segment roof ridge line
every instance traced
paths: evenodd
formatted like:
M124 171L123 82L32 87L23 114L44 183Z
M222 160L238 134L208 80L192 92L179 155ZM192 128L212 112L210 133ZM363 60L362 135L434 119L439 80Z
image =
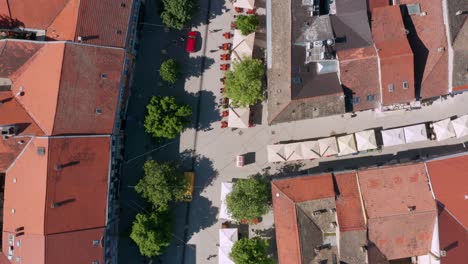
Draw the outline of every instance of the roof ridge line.
M55 107L53 123L52 126L50 135L51 133L51 136L54 132L55 125L56 121L58 108L59 104L60 94L61 94L60 89L63 73L64 64L65 56L65 52L67 43L66 41L63 45L63 52L60 65L60 72L58 80L57 99L57 101ZM72 1L74 0L70 0Z
M455 221L459 224L467 231L468 231L468 227L465 227L463 223L460 222L456 216L452 214L448 208L444 206L442 210L446 210Z
M25 63L9 76L14 75L17 73L22 72L16 76L19 78L25 71L26 73L26 69L30 67L32 63L31 62L35 60L39 55L37 55L41 52L44 52L41 50L47 46L45 45L44 45L38 49ZM12 95L15 100L25 111L31 118L42 131L45 135L46 134L48 133L46 131L38 121L36 117L29 111L28 110L23 103L19 100L17 98L13 93Z
M50 23L51 24L49 24L45 27L47 31L47 28L51 26L55 21L57 18L70 3L71 2L76 0L74 0L68 0L64 5L53 18ZM77 0L77 1L81 1L79 0Z
M409 215L407 214L401 213L403 214L397 214L386 216L373 217L369 217L369 219L380 219L392 217L395 217ZM416 212L412 212L411 214L416 214L420 215L422 214L434 212L437 213L437 209L436 207L434 211L432 211L428 210Z
M5 174L8 173L9 170L13 167L16 162L24 153L33 140L35 138L31 137L29 141L25 146L23 149L14 160L10 165L5 171Z

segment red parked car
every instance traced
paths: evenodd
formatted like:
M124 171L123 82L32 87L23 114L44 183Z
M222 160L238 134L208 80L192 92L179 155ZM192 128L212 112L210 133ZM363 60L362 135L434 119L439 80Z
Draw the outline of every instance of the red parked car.
M192 31L188 33L188 37L186 47L186 51L189 53L195 52L196 43L197 33L196 31Z

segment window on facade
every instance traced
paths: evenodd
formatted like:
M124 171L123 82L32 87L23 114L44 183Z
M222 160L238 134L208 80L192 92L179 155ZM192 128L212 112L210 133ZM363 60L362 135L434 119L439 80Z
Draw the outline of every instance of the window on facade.
M391 83L392 84L388 84L388 90L390 93L394 91L394 85Z
M407 81L403 81L403 87L404 89L408 89L409 87L409 85Z
M367 95L366 100L370 102L371 101L375 101L376 96L373 94L369 95Z
M360 103L360 97L354 97L353 99L352 97L352 102L353 104L357 104Z

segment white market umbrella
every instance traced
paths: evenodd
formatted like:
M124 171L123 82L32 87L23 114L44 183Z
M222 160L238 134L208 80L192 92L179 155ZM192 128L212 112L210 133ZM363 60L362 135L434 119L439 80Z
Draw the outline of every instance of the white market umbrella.
M233 5L235 7L250 9L254 9L255 1L256 0L236 0Z
M229 107L228 120L228 127L239 128L247 128L249 127L250 113L250 109L248 108L243 108L241 107L237 108Z
M338 144L339 150L338 156L353 154L358 152L357 149L355 140L353 134L349 134L351 135L348 135L337 137Z
M457 138L460 138L468 135L468 115L465 115L451 121L452 125L453 128Z
M383 130L381 133L383 141L383 144L385 147L398 145L405 144L406 142L405 136L403 128L397 128L393 129Z
M267 154L268 162L282 162L287 161L287 157L285 151L284 145L280 144L277 144L273 145L267 145Z
M432 123L433 127L433 130L436 135L437 142L438 141L440 141L451 138L456 136L456 135L451 123L450 118L446 119Z
M290 143L292 144L287 144L284 146L285 150L285 153L287 161L303 160L302 151L300 143Z
M235 264L232 260L229 255L230 255L232 248L234 244L238 239L238 232L237 228L223 228L219 230L219 241L218 256L219 264Z
M301 145L302 155L304 159L315 159L320 157L320 150L318 141L307 141L305 142L301 142Z
M321 157L322 156L330 156L338 154L338 147L337 142L335 137L329 137L327 138L320 139L318 140L320 152Z
M245 58L251 58L253 53L255 38L255 32L252 33L246 36L242 35L241 31L239 30L235 30L234 33L233 39L232 58L231 58L234 62L243 60Z
M222 182L221 185L221 200L220 213L219 218L222 219L226 220L233 221L233 219L229 213L227 209L226 198L229 193L232 192L233 188L233 183L229 182Z
M377 149L377 145L376 141L375 132L374 130L367 130L363 131L357 132L356 131L355 136L358 151L366 151L368 150Z
M404 127L404 131L406 143L410 143L423 141L428 140L427 132L425 124L417 124L419 125L415 125Z

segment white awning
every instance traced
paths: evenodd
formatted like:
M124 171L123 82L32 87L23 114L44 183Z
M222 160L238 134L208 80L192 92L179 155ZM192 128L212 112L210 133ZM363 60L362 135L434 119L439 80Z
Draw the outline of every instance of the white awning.
M233 183L229 182L222 182L221 185L221 200L220 213L219 218L222 219L226 220L233 221L233 219L228 212L226 202L226 197L233 189Z
M349 134L351 135L348 135L337 137L338 144L339 150L339 156L351 154L359 152L357 150L355 139L353 134Z
M320 150L318 141L308 141L304 142L301 142L302 155L304 159L315 159L320 157Z
M250 9L254 9L255 0L236 0L233 5L235 7Z
M381 132L383 141L383 144L385 147L398 145L405 144L406 142L405 138L404 129L402 128L394 128L396 129L392 129L384 130Z
M453 128L457 138L460 138L468 135L468 115L465 115L451 121L452 125Z
M287 160L288 161L303 160L301 144L299 143L290 143L292 144L288 144L284 145L286 158Z
M408 126L403 128L404 130L405 137L406 143L418 142L428 140L427 132L425 124L417 124L419 125Z
M335 137L330 137L328 138L319 139L318 141L319 145L320 153L321 156L330 156L338 154L338 147L337 142Z
M433 130L436 136L437 141L441 141L450 138L455 137L456 135L451 122L449 118L433 123L432 122L433 128Z
M223 228L219 230L219 241L218 256L219 264L235 264L232 260L229 255L230 255L232 248L234 244L238 239L238 229L236 228Z
M358 151L366 151L368 150L377 149L377 145L376 141L375 132L374 130L367 130L363 131L357 132L356 131L355 136Z
M255 32L250 34L246 36L242 35L241 31L239 30L235 30L234 32L233 41L233 45L231 58L233 62L240 61L244 59L245 58L251 58L253 53L255 38Z
M285 152L284 145L280 144L277 144L273 145L267 145L267 154L268 162L283 162L287 160L287 157Z
M234 108L230 106L229 105L228 123L228 127L239 128L247 128L249 127L250 113L250 109L248 108L244 108L238 107L240 108Z

